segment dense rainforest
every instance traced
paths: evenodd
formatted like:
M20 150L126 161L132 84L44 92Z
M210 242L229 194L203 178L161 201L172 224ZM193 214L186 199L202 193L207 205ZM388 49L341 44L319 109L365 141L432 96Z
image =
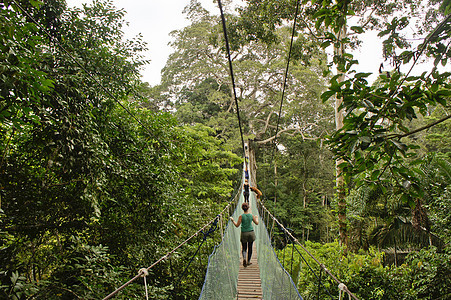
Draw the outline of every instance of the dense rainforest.
M450 116L451 2L447 0L299 0L246 0L236 9L226 0L226 23L235 80L232 86L221 17L208 11L196 0L189 1L184 11L191 25L172 32L172 51L161 73L161 83L153 87L141 79L140 72L148 62L143 54L149 45L139 36L128 40L122 32L128 21L126 12L107 0L96 0L79 8L69 7L64 0L2 0L0 4L0 299L101 299L137 274L138 269L151 265L219 214L240 190L243 161L242 145L238 120L253 156L253 173L265 206L360 299L449 299L451 295L451 129ZM195 238L148 272L147 281L150 299L197 299L204 279L208 256L222 239L218 232L205 239ZM282 236L273 243L279 259L295 262L290 274L304 299L326 299L317 289L318 283ZM369 31L379 33L385 59L373 74L359 72L359 61L352 56ZM141 299L144 287L141 279L117 294L116 299ZM415 66L426 59L431 67L423 73L415 73ZM338 291L332 280L324 283L338 298ZM293 24L297 3L299 7L297 22ZM239 119L233 94L239 102Z

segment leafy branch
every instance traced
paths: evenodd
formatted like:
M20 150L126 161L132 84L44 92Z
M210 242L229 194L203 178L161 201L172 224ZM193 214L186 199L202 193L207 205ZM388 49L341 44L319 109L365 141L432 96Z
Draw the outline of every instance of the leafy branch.
M387 139L400 138L406 137L419 132L426 130L451 118L451 115L445 117L430 124L424 126L417 129L404 134L395 134L387 136Z

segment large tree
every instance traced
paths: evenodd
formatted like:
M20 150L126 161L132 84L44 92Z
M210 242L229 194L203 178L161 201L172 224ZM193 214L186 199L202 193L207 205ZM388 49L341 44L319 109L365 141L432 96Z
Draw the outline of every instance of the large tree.
M185 10L193 24L181 30L174 32L174 41L172 45L176 51L169 57L167 64L163 70L162 84L166 89L169 97L175 100L176 108L181 119L190 122L196 121L209 125L218 131L218 135L225 137L236 134L237 130L231 130L230 126L238 122L231 120L236 114L227 61L224 57L224 42L222 28L217 17L213 17L194 0ZM245 135L266 143L273 140L275 132L281 98L283 78L290 40L291 28L287 27L279 28L276 34L281 42L268 44L254 41L246 41L247 36L241 33L237 16L227 15L227 23L228 33L231 37L232 60L241 118ZM310 43L300 35L295 42L292 64L285 93L285 102L282 111L279 134L288 133L302 133L306 138L319 136L324 133L323 128L318 128L318 124L328 117L328 108L317 101L322 92L325 81L320 75L325 68L321 63L326 59L323 52L310 53L309 59L300 59ZM201 116L195 116L199 108Z

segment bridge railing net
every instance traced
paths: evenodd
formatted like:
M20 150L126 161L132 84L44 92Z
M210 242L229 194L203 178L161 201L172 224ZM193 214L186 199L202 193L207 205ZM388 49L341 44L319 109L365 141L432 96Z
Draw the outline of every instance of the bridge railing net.
M254 226L257 238L256 241L258 259L263 297L264 300L277 299L302 299L289 273L284 269L277 256L272 246L269 233L265 223L260 216L256 202L255 197L252 197L251 201L252 213L259 215L259 226Z
M215 247L212 253L209 257L207 271L203 287L199 299L211 300L212 299L235 299L237 292L237 284L239 268L240 252L240 230L233 225L229 219L227 220L223 238L220 244ZM235 210L232 216L236 221L240 214L241 204L243 200L242 192ZM228 216L224 214L224 218L228 218Z
M232 299L236 298L237 292L237 284L240 261L241 246L240 239L241 230L237 228L228 220L221 243L215 247L209 259L204 285L199 299ZM264 300L277 299L302 299L296 287L289 274L282 266L272 246L269 234L266 227L259 213L254 193L251 193L250 200L252 214L259 216L259 226L254 225L254 229L256 234L256 244L263 296ZM240 196L235 210L232 216L236 221L242 213L241 205L244 199L241 191Z

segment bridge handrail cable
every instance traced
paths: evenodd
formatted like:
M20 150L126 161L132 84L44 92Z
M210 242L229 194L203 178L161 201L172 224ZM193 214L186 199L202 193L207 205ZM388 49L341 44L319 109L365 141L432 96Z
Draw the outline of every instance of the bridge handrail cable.
M239 194L238 192L229 202L225 208L213 219L208 222L197 231L184 241L170 251L168 252L159 259L152 264L146 268L141 268L138 272L138 274L125 283L114 291L102 299L105 300L110 299L114 296L119 292L139 278L147 276L147 272L155 266L162 261L166 259L177 250L187 243L192 239L200 234L205 229L209 226L218 221L223 214L227 211L236 200L236 199Z
M327 269L325 265L320 262L317 258L302 245L284 226L264 205L259 199L258 203L278 225L292 240L293 241L299 246L319 265L322 270L326 273L337 283L340 290L340 294L341 296L341 291L344 291L351 297L355 300L359 300L347 287L344 283L343 283Z

